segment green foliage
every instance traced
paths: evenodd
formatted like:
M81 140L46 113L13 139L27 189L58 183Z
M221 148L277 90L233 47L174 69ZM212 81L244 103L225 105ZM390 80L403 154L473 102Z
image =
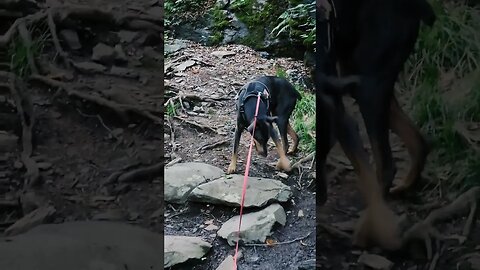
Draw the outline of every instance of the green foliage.
M212 45L218 44L218 43L222 42L224 30L228 27L230 23L227 16L226 11L221 9L219 6L215 6L212 10L211 13L213 21L212 34L209 39L209 43Z
M462 184L472 184L474 178L479 185L480 167L480 157L462 139L455 129L455 124L460 121L480 121L480 78L474 74L480 74L480 34L478 30L480 26L480 13L478 9L457 3L453 4L438 0L431 1L438 19L432 28L422 27L415 53L409 60L407 64L406 75L400 83L407 88L414 89L412 102L413 116L417 122L433 141L437 153L436 160L432 161L437 164L454 163L459 165L453 166L457 175L461 173L466 175ZM454 105L445 93L449 91L454 93L460 89L450 89L445 84L446 76L451 76L453 82L477 80L470 83L464 94L459 93L461 102Z
M277 25L270 33L278 37L283 34L288 35L290 39L295 40L301 40L303 44L310 47L314 46L316 37L315 33L316 31L315 12L315 1L312 1L312 3L306 4L301 3L297 4L292 7L288 8L284 13L280 15L279 19L280 21Z
M164 3L165 20L164 22L167 34L172 27L180 24L186 20L193 20L201 14L203 14L210 8L211 8L214 2L209 0L165 0Z
M300 139L299 149L303 151L310 152L308 153L315 151L315 147L316 143L315 141L316 119L315 120L316 112L316 102L314 93L309 92L299 85L294 85L296 89L301 95L302 99L297 102L295 109L292 115L291 121L293 129L296 131ZM276 71L276 76L288 79L288 75L284 69L278 68Z
M27 55L30 52L34 58L38 57L42 52L47 42L50 38L50 33L46 30L45 25L39 25L28 30L32 33L32 44L25 44L19 36L16 37L10 45L8 50L8 54L10 58L10 62L11 70L18 76L22 78L29 76L32 72L28 63L28 59Z

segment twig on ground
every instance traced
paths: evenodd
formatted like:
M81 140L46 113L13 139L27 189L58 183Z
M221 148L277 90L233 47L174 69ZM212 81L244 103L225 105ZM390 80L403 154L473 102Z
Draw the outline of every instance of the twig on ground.
M82 112L77 108L78 109L76 109L79 114L85 117L93 118L97 118L103 127L113 136L117 139L118 139L113 133L113 132L104 122L100 115L92 115L86 114Z
M317 226L322 228L327 232L330 234L331 234L340 238L347 239L351 239L352 237L352 236L336 228L329 225L323 223L317 222Z
M124 173L118 177L118 182L130 182L134 181L137 182L143 180L147 178L152 178L160 175L163 171L163 162L159 162L159 163L145 167L132 170L125 173Z
M297 238L287 241L281 242L277 242L270 244L262 244L256 243L248 244L244 244L244 246L273 246L280 245L289 244L306 239L307 238L313 233L311 232L306 235L302 237Z
M183 158L178 157L176 158L165 165L165 167L168 167L180 162L182 159Z
M299 168L300 167L302 163L309 161L313 159L315 155L315 152L311 152L313 153L308 154L306 157L302 158L298 161L292 165L292 169L297 168Z
M443 247L441 247L440 250L438 250L433 258L431 264L430 262L429 270L435 270L439 259L441 254L443 251Z
M217 147L222 146L230 141L230 139L226 139L213 143L206 144L198 148L197 147L197 151L207 150L212 149Z
M36 162L31 157L33 150L33 146L32 142L33 136L33 128L35 120L33 110L33 106L29 99L25 95L25 89L14 73L0 71L0 76L6 77L9 81L9 88L17 106L17 112L21 120L22 126L22 148L21 159L27 170L25 177L25 183L24 188L30 187L37 184L40 177L39 169Z
M52 11L50 10L49 9L47 19L49 28L52 38L55 48L56 49L58 54L62 59L66 68L70 70L70 64L67 53L62 49L59 39L57 35L56 25L53 18Z
M218 134L218 132L214 129L208 126L203 125L186 119L181 117L175 116L174 118L182 121L190 125L200 129L212 132Z
M65 91L67 95L72 96L86 100L111 109L117 113L120 117L126 118L128 112L132 112L151 120L157 124L162 124L163 120L158 116L155 115L151 112L161 113L156 111L150 110L144 110L138 106L126 104L120 104L106 99L102 97L97 93L93 94L86 93L76 90L68 85L62 82L47 78L46 76L35 75L31 77L32 80L36 80L55 88L59 88Z
M174 127L172 121L171 121L169 116L166 117L166 118L168 125L170 129L170 142L172 146L171 152L175 152L176 150L175 136L175 132Z
M453 238L451 237L444 236L433 226L438 222L455 216L464 213L468 208L469 216L463 230L464 237L467 237L475 220L475 213L477 209L477 202L480 197L480 187L474 187L465 192L452 202L444 207L433 210L424 220L417 223L404 233L403 238L404 245L409 242L416 239L423 240L427 251L427 256L430 260L432 257L432 240L443 240ZM461 242L462 238L454 237Z

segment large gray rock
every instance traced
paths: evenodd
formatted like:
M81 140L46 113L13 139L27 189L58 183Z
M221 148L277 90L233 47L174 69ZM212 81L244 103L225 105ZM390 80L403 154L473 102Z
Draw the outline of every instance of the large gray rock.
M278 204L273 204L260 211L246 214L242 218L242 225L239 237L245 243L264 242L267 236L271 235L271 230L275 223L279 223L284 226L286 222L286 215L282 206ZM220 229L217 233L219 236L227 240L228 244L232 246L236 244L237 238L239 216L235 216L227 221Z
M165 201L175 203L182 203L186 202L188 196L193 189L199 185L208 181L221 177L225 173L219 168L208 164L193 162L188 162L186 163L178 163L169 167L165 168L164 191L164 197Z
M192 201L221 204L232 206L240 206L241 197L243 185L243 175L231 175L200 185L193 190L188 199ZM291 188L280 181L271 179L254 177L249 177L245 200L244 207L261 207L273 202L284 202L288 201L292 194Z
M141 228L126 224L107 222L71 222L54 225L41 225L24 234L6 238L0 238L0 269L17 270L87 270L146 269L158 270L163 269L162 259L159 253L163 248L163 239L160 235Z
M191 259L200 259L209 251L212 246L208 243L197 237L179 236L165 236L164 241L165 241L164 258L164 267L167 268L175 265L181 263L185 262Z

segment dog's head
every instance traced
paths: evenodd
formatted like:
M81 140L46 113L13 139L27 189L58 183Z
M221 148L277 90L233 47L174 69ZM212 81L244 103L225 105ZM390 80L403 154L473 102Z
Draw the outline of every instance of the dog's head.
M277 117L275 116L262 116L264 117L259 116L256 121L254 137L255 147L258 154L264 157L268 156L267 155L267 145L270 135L270 130L273 128L272 123L276 121ZM247 129L250 134L252 134L254 129L254 125L253 121Z

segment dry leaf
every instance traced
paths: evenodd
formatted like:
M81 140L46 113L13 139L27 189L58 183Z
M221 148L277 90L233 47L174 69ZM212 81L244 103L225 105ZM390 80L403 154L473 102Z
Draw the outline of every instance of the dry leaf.
M268 246L272 247L276 245L277 241L276 243L276 240L272 239L266 239L266 241L265 241L267 245Z

